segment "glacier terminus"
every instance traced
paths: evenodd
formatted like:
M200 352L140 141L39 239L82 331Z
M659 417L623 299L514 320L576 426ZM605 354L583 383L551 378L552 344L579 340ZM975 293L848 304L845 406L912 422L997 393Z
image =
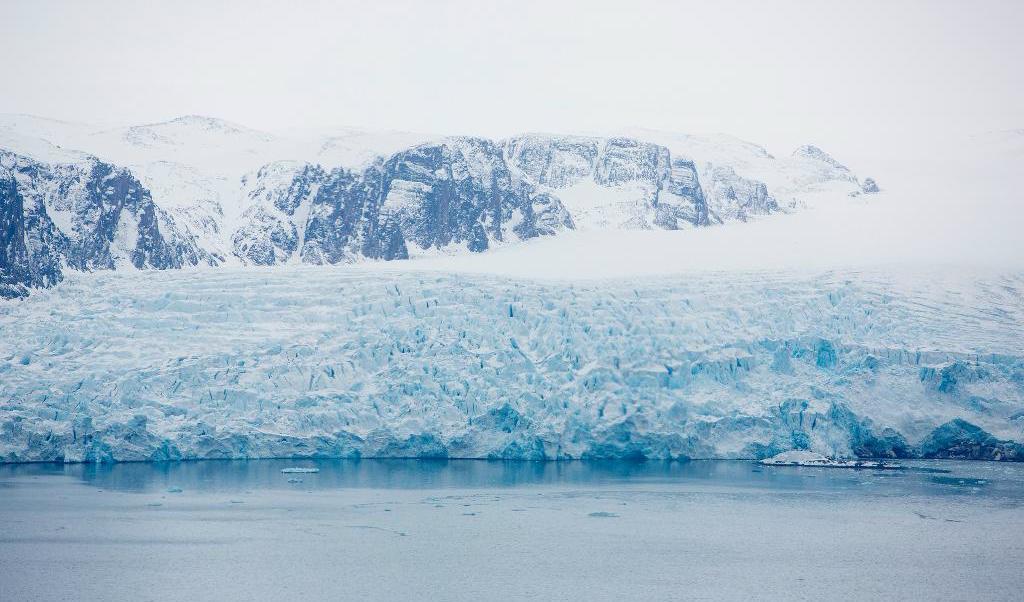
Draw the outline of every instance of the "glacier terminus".
M590 458L647 459L762 458L796 448L841 457L1021 460L1024 423L1024 355L1021 351L1024 279L1013 275L942 274L916 278L887 272L694 274L629 281L562 282L513 280L502 276L313 266L213 270L71 273L60 286L0 304L0 461L106 462L228 458L313 457L481 458L535 460Z

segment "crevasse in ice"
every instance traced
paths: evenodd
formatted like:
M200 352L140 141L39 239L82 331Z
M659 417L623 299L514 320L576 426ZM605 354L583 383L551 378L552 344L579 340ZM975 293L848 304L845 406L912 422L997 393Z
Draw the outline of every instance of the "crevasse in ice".
M73 274L61 285L0 306L0 460L108 461L262 457L695 458L765 457L789 449L808 449L831 456L1020 458L1024 426L1024 279L1020 275L899 277L878 273L811 274L761 273L697 274L631 282L526 282L486 276L296 266L263 270Z

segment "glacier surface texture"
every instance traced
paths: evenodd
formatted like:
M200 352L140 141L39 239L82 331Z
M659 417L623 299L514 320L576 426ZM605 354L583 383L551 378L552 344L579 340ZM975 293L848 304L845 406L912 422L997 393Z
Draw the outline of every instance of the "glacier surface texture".
M191 458L324 457L449 457L539 459L598 458L758 458L795 448L842 456L1021 459L1024 430L1024 275L888 275L884 272L796 274L766 272L677 276L640 281L532 282L490 276L292 266L280 268L70 274L61 285L0 304L0 461L134 461Z

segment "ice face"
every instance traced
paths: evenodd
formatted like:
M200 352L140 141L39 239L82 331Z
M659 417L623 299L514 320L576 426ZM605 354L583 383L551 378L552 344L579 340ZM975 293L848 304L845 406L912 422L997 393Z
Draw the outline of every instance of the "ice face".
M293 266L271 269L72 274L61 285L0 306L0 460L92 461L275 457L674 458L769 456L788 449L808 449L831 456L968 456L996 459L1020 458L1024 409L1024 277L855 273L806 275L783 273L690 274L636 282L526 282L488 276Z

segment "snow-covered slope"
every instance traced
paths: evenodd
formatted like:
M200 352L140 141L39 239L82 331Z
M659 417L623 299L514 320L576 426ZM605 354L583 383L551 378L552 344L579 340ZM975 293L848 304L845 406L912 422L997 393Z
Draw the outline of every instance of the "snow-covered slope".
M510 166L527 181L560 197L579 229L648 229L657 227L672 230L687 226L705 226L721 220L710 214L693 161L673 157L667 148L634 138L595 138L549 135L525 135L508 139L503 145Z
M487 276L372 271L345 267L290 266L197 271L72 274L61 285L0 306L0 460L124 460L291 456L435 456L524 458L631 457L761 457L805 447L832 456L946 456L1021 460L1024 417L1024 276L998 273L853 271L696 273L638 281L536 282Z
M1001 147L977 142L972 146L965 143L954 153L921 151L898 160L862 158L886 185L884 195L848 195L856 190L843 191L838 197L811 191L803 198L801 211L777 212L745 223L735 222L724 227L696 228L683 232L659 230L574 231L480 254L425 258L411 262L407 268L493 274L517 278L576 279L624 278L645 275L681 274L690 272L807 269L861 269L867 266L900 266L910 271L991 267L1015 271L1024 270L1024 213L1021 209L1024 198L1017 183L1024 168L1021 155L1000 151ZM815 202L828 197L831 202Z
M861 184L851 172L820 150L808 146L786 161L775 160L762 147L727 137L695 137L643 132L636 136L596 137L527 134L500 141L469 137L445 138L395 132L376 133L352 130L274 134L207 117L185 116L165 122L125 127L100 128L22 115L4 115L0 117L0 148L39 173L72 173L98 161L138 183L139 194L148 198L165 233L192 249L174 261L142 263L142 267L175 267L200 263L215 265L270 265L282 263L332 263L481 251L570 230L687 229L737 221L799 208L810 198L842 199L861 190ZM110 269L138 261L88 262L70 249L68 256L46 258L51 264L74 268ZM157 240L116 231L134 229L127 214L100 225L100 236L109 239ZM22 168L18 188L40 188L29 172ZM47 214L67 236L71 218ZM8 282L26 272L0 265ZM26 215L18 231L38 237ZM72 175L56 189L73 188ZM138 251L158 255L164 252L157 248ZM20 284L37 285L44 282L35 278ZM784 203L776 201L779 191L787 195Z
M850 169L818 147L808 144L800 147L784 158L773 156L764 147L725 134L703 135L681 134L644 129L626 130L629 135L648 140L664 146L679 156L693 158L702 168L702 179L708 179L717 167L727 168L742 176L764 184L782 206L795 208L836 200L844 195L864 193L863 183Z
M113 269L177 268L214 261L187 229L178 225L172 215L155 205L149 193L129 171L85 155L68 164L44 164L23 156L0 150L0 200L3 224L0 235L3 251L0 255L0 297L24 294L24 286L48 285L60 281L62 266L79 270Z

